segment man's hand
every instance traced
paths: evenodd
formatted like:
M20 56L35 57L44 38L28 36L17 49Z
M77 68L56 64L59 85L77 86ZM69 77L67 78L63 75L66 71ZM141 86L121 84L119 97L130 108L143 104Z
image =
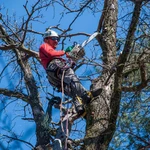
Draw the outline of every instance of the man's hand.
M68 48L64 51L67 52L71 52L73 48L73 46L71 46L67 47Z

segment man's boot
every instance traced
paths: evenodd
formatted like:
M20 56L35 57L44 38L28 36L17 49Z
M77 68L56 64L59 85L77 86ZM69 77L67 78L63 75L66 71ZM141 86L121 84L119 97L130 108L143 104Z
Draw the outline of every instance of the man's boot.
M100 88L96 89L92 91L85 91L85 92L81 98L83 99L84 104L89 104L90 102L93 98L94 97L98 96L102 91L102 90L103 89Z
M85 111L83 103L81 97L77 96L76 95L74 103L76 111L79 116L84 115Z

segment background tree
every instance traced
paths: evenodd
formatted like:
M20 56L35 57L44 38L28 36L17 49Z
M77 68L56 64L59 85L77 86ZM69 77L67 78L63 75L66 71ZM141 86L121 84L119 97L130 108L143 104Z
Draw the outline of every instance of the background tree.
M88 81L91 90L101 87L102 91L87 107L85 137L81 140L73 140L69 139L71 142L70 149L78 149L95 150L122 147L125 145L129 148L136 146L138 148L149 148L149 109L149 87L150 75L149 62L150 54L149 35L150 23L149 25L150 13L149 9L150 4L149 0L120 1L114 0L97 1L93 0L77 1L61 1L38 0L35 2L30 2L26 1L22 7L25 11L24 15L18 18L18 14L8 15L9 10L7 11L1 6L2 13L0 22L0 54L2 67L0 74L1 88L0 86L1 106L1 120L4 127L1 133L1 140L7 142L10 149L12 147L11 141L18 141L23 142L31 148L44 149L51 149L51 145L54 141L56 133L56 129L59 125L51 121L51 106L46 99L47 93L49 92L53 95L53 91L46 79L38 55L38 50L43 32L39 31L37 26L49 27L49 23L44 21L49 19L48 17L44 18L45 11L50 12L55 17L59 11L60 15L58 23L54 24L51 23L51 28L58 30L62 39L60 46L62 49L66 47L66 43L73 43L74 39L78 37L78 42L81 42L80 36L90 36L89 32L81 31L82 18L87 12L96 16L96 19L99 15L99 21L91 27L94 31L99 31L99 35L96 37L97 41L93 41L90 45L86 47L86 57L79 62L76 67L77 71L85 70L84 75ZM16 119L21 118L27 121L35 121L36 146L25 138L22 140L20 135L16 134L13 130L14 123L10 127L3 117L6 115L5 110L9 110L13 106L18 107L16 112L12 112ZM4 150L5 145L1 141L1 146ZM130 140L123 140L125 135ZM13 122L10 117L7 122ZM71 19L65 19L71 15ZM73 127L71 133L75 132ZM80 24L76 25L79 19ZM93 21L88 20L89 24ZM83 26L89 26L87 24Z

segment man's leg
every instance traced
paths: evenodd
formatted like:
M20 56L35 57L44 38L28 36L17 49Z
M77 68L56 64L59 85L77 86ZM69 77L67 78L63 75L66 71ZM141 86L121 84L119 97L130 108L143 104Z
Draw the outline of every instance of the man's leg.
M99 95L101 89L99 89L95 91L88 91L83 87L78 78L75 74L73 70L70 68L66 70L65 70L63 78L63 82L66 83L63 85L67 86L63 88L68 90L65 90L65 94L73 98L73 101L76 108L76 110L79 115L83 114L85 110L84 109L83 105L86 104L90 103L91 99L96 96ZM61 72L59 74L59 78L63 77L62 76L62 69Z
M88 104L91 100L94 97L98 96L100 94L101 90L102 89L97 89L93 91L87 91L80 82L78 78L75 74L73 70L71 68L67 70L66 69L64 77L64 81L68 86L69 84L72 92L71 91L71 95L75 97L76 96L78 96L82 98L84 103L84 104Z
M75 74L73 70L70 68L66 70L65 69L64 80L63 78L64 82L65 83L70 86L71 90L71 95L75 97L76 95L80 97L84 96L83 95L83 92L84 94L87 90L83 87L78 78Z
M73 70L70 68L66 70L65 71L64 77L63 80L65 84L66 82L67 87L68 85L71 90L68 94L66 93L68 95L72 97L74 97L78 96L82 98L85 104L88 104L92 98L98 96L102 90L101 88L99 89L97 89L93 91L88 91L83 87L78 78L75 74Z

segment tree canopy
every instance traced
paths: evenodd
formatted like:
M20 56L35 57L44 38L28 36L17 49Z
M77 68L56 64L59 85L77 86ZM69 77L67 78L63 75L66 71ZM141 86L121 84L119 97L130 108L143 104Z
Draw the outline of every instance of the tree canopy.
M150 100L150 4L149 0L85 0L80 1L72 0L55 0L41 0L31 1L25 0L23 1L13 1L8 4L2 1L0 5L0 66L0 116L1 120L0 125L0 145L1 149L35 149L40 150L61 149L80 150L133 149L140 149L142 150L150 148L150 129L149 125L150 121L150 109L149 111ZM49 28L53 29L58 32L61 38L58 49L64 49L76 42L80 44L96 31L99 32L96 38L89 43L85 48L86 55L75 65L75 71L84 86L91 91L101 87L102 91L98 96L93 98L92 102L86 106L86 116L77 119L72 102L72 100L66 97L51 86L48 82L46 73L40 62L39 55L39 45L43 42L42 35ZM61 100L64 107L61 107L51 100ZM56 143L55 139L59 139L62 143L62 148Z

